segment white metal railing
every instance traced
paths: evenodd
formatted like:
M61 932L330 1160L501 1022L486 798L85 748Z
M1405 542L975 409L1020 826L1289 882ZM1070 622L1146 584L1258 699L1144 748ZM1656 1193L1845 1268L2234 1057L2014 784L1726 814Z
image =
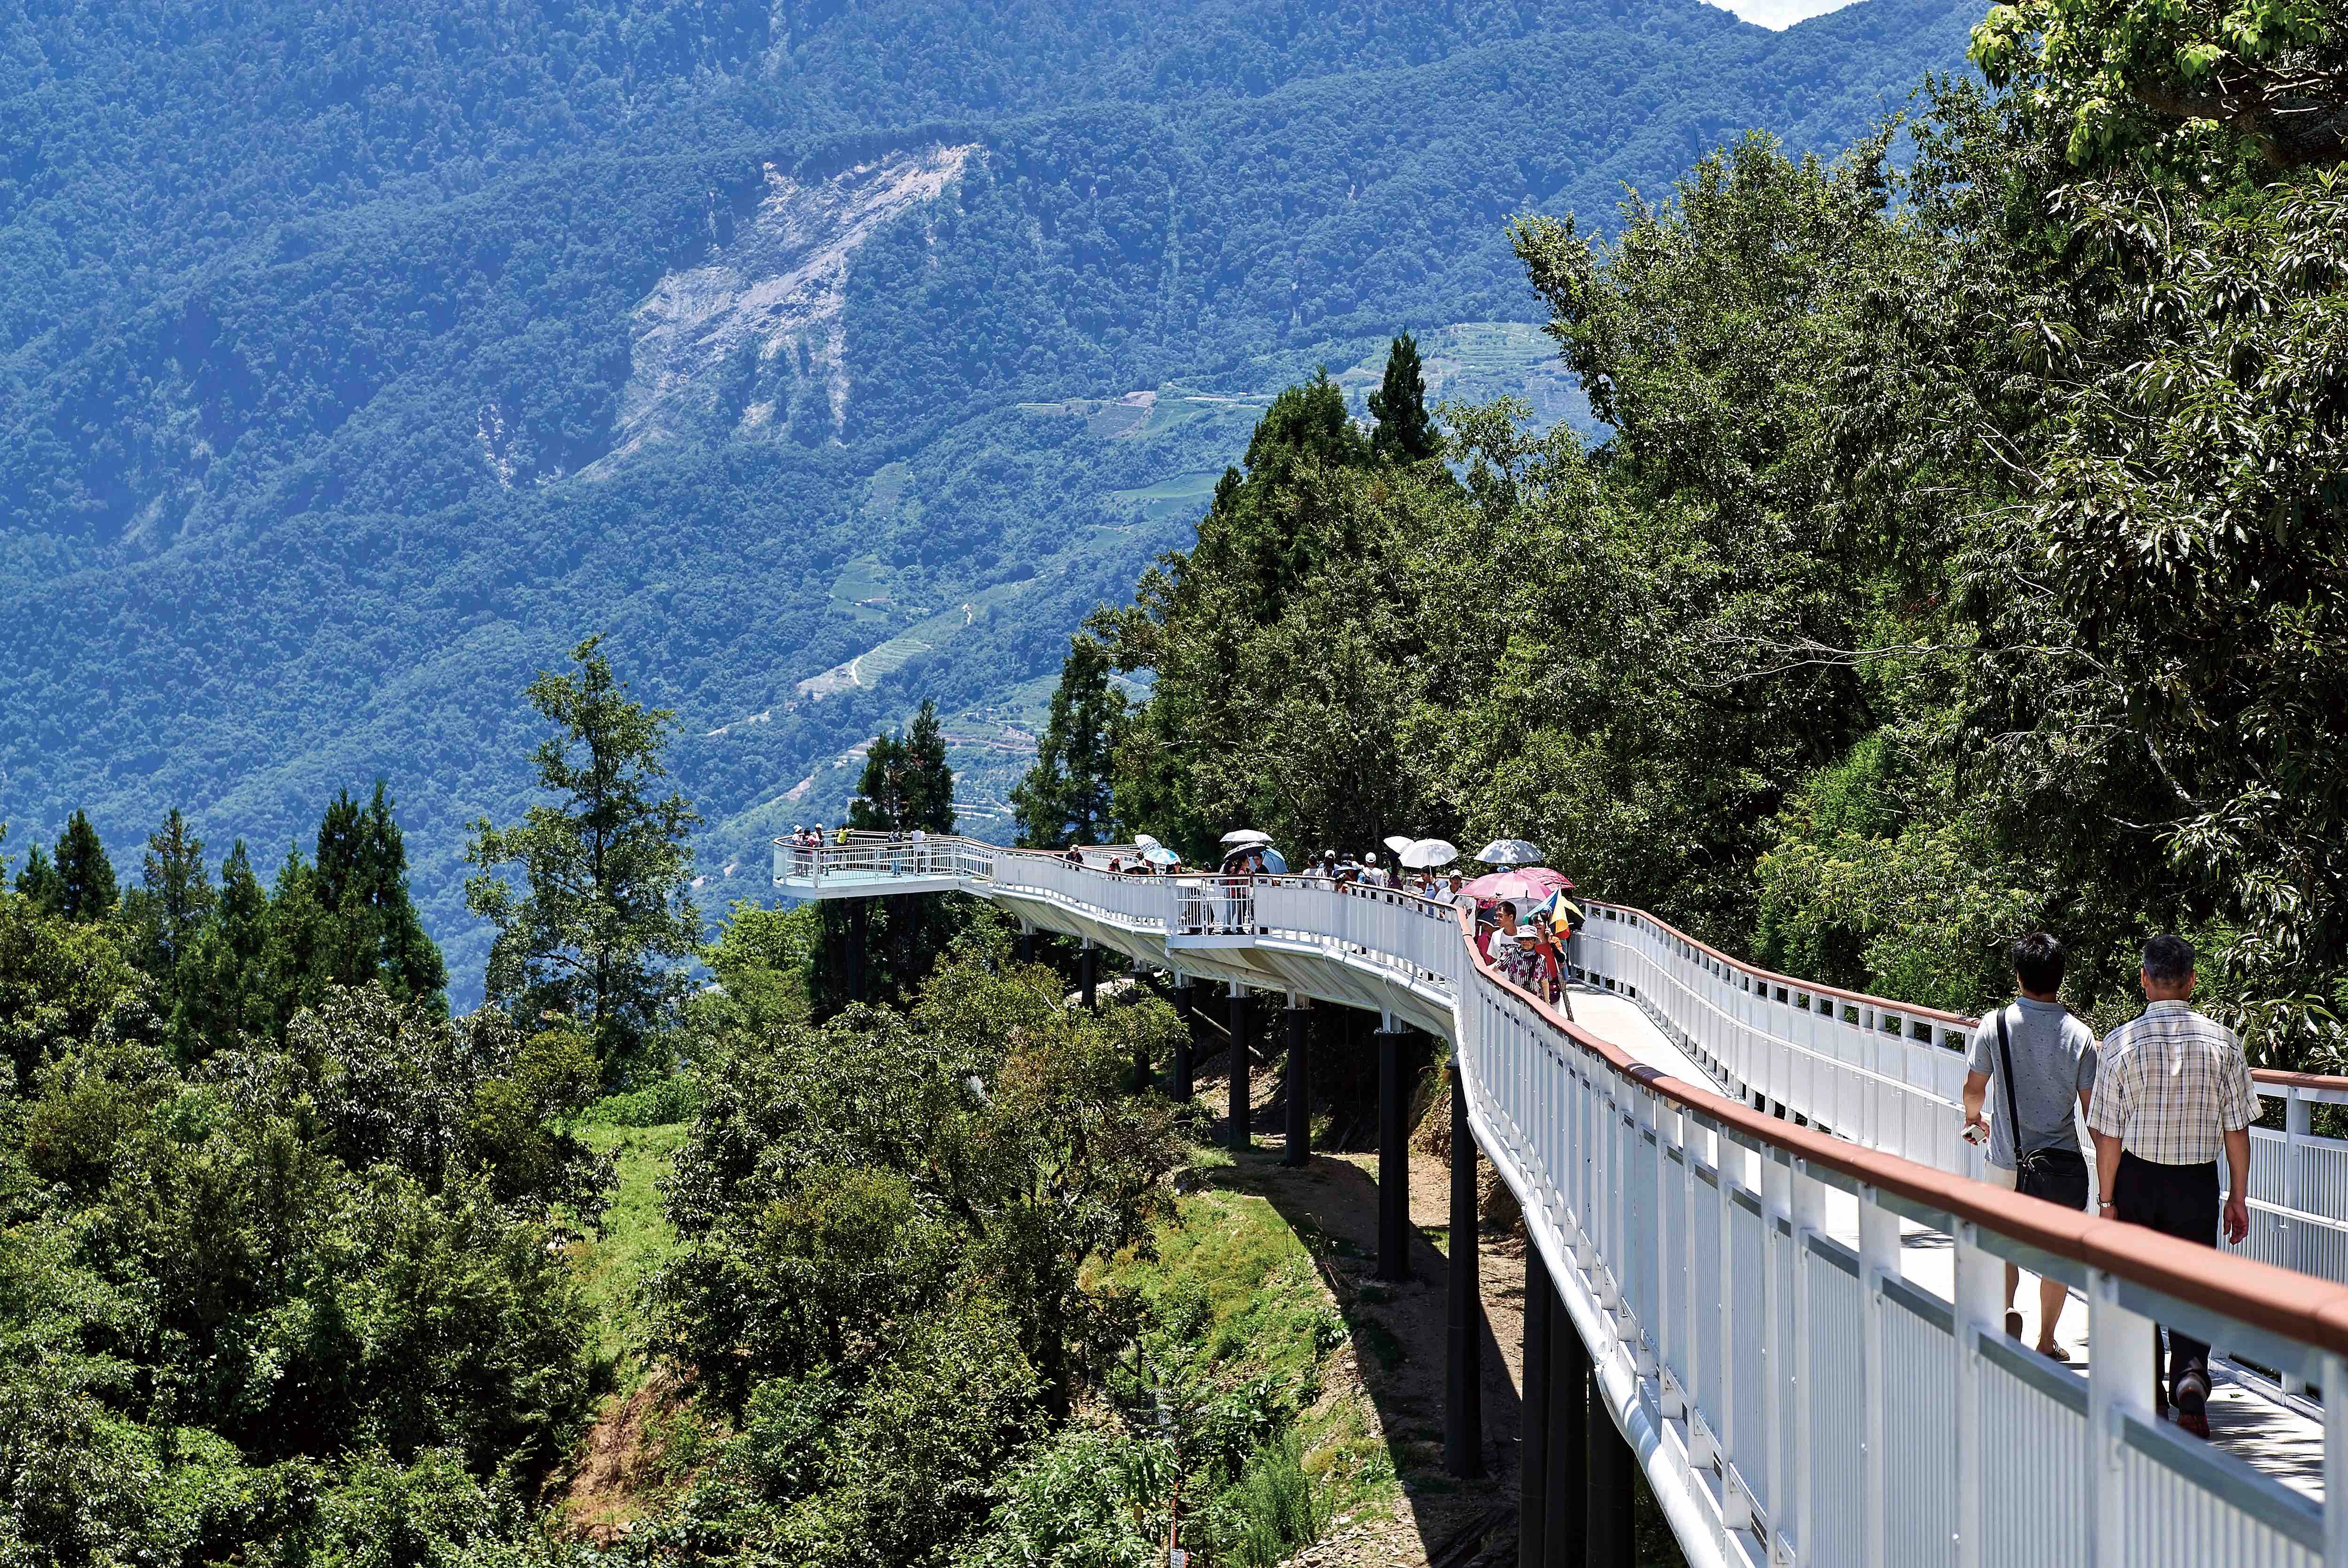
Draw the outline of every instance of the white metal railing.
M1632 907L1593 901L1572 957L1578 974L1636 1000L1665 1033L1733 1087L1849 1140L1957 1174L1982 1175L1982 1152L1950 1134L1960 1117L1967 1042L1975 1020L1786 977L1739 962ZM2315 1102L2348 1103L2348 1081L2263 1071L2256 1076L2261 1096L2282 1102L2285 1127L2252 1129L2251 1231L2230 1252L2348 1283L2348 1142L2312 1133L2309 1111Z
M1946 1043L1968 1020L1762 973L1621 906L1597 906L1572 958L1585 976L1640 1002L1694 1055L1810 1126L1648 1070L1486 968L1447 907L1399 894L1289 878L1256 878L1239 917L1225 882L1118 876L1050 856L973 847L960 865L972 892L1049 904L1138 956L1167 963L1187 933L1214 932L1448 994L1460 1080L1478 1143L1516 1194L1569 1315L1592 1354L1598 1389L1629 1438L1690 1561L1706 1564L2312 1563L2348 1568L2348 1397L2321 1411L2323 1507L2240 1458L2153 1419L2147 1377L2156 1320L2233 1349L2299 1384L2348 1391L2348 1288L2012 1195L1950 1170L1962 1059ZM2085 1378L2002 1334L2002 1275L2007 1260L2070 1283L2085 1296L2092 1357ZM2260 1148L2299 1152L2266 1190L2285 1205L2333 1205L2348 1167L2306 1132L2304 1109ZM2260 1088L2301 1107L2343 1086L2267 1076ZM1946 1286L1924 1260L1948 1258Z
M778 886L799 882L811 888L827 883L847 885L881 878L984 878L991 867L995 846L955 835L897 835L850 832L843 841L829 839L813 847L795 844L787 835L772 841L773 879Z

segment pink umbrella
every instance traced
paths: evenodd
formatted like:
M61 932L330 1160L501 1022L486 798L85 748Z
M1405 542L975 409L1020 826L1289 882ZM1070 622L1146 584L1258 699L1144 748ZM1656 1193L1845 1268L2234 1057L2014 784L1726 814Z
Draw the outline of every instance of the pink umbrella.
M1549 867L1523 867L1487 874L1463 885L1463 890L1480 899L1543 900L1560 888L1570 890L1575 886L1570 878Z

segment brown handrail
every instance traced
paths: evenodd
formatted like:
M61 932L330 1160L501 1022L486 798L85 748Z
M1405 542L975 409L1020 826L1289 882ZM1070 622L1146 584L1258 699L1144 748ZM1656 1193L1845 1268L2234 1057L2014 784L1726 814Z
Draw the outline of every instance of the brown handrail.
M1980 1019L1776 972L1740 959L1683 931L1640 907L1606 899L1579 898L1587 909L1611 908L1653 925L1657 929L1762 984L1779 985L1817 997L1830 997L1844 1004L1895 1013L1905 1019L1925 1020L1969 1032ZM2325 1075L2273 1069L2253 1069L2253 1079L2261 1086L2280 1091L2294 1089L2348 1098L2348 1076ZM1340 890L1365 896L1383 893L1413 899L1439 909L1448 904L1402 888L1365 888L1340 884ZM1320 880L1292 873L1283 876L1266 876L1256 879L1276 884ZM1066 853L1015 848L1007 852L1062 857ZM1211 871L1193 871L1192 875L1220 875Z
M1509 982L1477 953L1463 917L1462 930L1475 970L1530 1008L1550 1027L1613 1071L1716 1124L1911 1202L1973 1222L2042 1251L2136 1281L2171 1297L2324 1350L2348 1355L2348 1286L2164 1235L2145 1227L2100 1218L1857 1145L1754 1111L1750 1107L1646 1065L1559 1013L1552 1005Z

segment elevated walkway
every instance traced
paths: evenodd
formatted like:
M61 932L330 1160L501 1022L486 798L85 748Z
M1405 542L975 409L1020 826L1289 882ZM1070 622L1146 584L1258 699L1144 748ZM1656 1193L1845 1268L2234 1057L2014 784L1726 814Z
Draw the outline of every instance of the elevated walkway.
M1573 951L1573 1017L1510 986L1477 959L1453 909L1403 894L1305 881L1109 875L1105 849L1081 861L938 839L918 848L860 844L811 855L778 845L777 886L801 897L861 897L950 886L996 901L1032 927L1061 932L1227 990L1236 1008L1259 990L1376 1009L1453 1043L1456 1132L1471 1137L1519 1199L1537 1254L1542 1341L1540 1377L1589 1382L1693 1563L1706 1564L2301 1563L2348 1568L2348 1506L2332 1506L2348 1455L2348 1399L2322 1404L2319 1391L2348 1389L2348 1288L2325 1276L2341 1268L2343 1146L2309 1132L2307 1106L2348 1098L2339 1081L2261 1076L2285 1122L2258 1138L2255 1233L2236 1256L2023 1198L1972 1179L1978 1155L1955 1136L1966 1020L1755 970L1633 909L1599 904ZM2168 1323L2231 1351L2245 1368L2212 1405L2213 1443L2155 1419L2149 1374L2156 1323ZM2066 1282L2085 1301L2070 1367L2043 1358L2001 1331L2005 1262ZM1456 1333L1446 1455L1465 1474L1480 1467L1473 1334ZM1591 1496L1627 1498L1627 1478L1595 1447L1586 1454ZM1529 1396L1527 1450L1566 1446ZM1473 1302L1474 1248L1453 1248L1453 1298Z

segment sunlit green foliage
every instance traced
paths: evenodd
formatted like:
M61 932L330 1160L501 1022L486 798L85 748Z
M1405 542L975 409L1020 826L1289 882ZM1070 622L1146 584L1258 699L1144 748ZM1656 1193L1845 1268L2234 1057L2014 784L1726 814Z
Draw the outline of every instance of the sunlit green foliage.
M700 819L680 794L655 794L667 772L664 753L675 715L634 702L592 637L571 652L575 672L541 672L525 694L555 733L540 743L532 758L545 803L532 804L513 827L477 820L467 857L480 872L468 880L468 904L498 931L485 983L489 995L521 1019L573 1019L587 1033L607 1079L617 1081L646 1059L652 1037L685 989L682 962L695 951L700 923L687 896L690 830ZM510 866L521 873L520 887L501 874Z

